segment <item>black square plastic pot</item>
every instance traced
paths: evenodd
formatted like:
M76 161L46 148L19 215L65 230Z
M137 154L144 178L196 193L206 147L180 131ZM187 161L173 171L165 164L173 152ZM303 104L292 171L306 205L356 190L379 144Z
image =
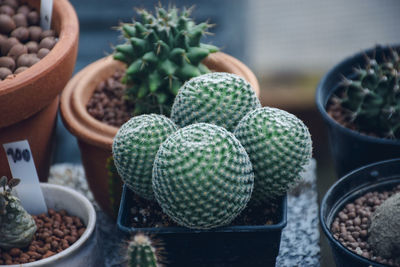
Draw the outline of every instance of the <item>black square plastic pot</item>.
M287 220L287 201L286 196L281 198L278 210L278 223L273 225L247 226L236 226L224 227L208 230L194 230L182 227L137 228L130 227L130 209L134 206L133 195L132 191L124 185L117 222L119 229L128 234L134 234L140 232L148 234L163 242L166 253L167 266L179 267L180 266L236 266L240 267L251 266L275 266L276 258L278 255L280 244L282 229L286 226Z
M330 230L331 225L339 211L343 209L345 205L351 202L368 192L390 189L400 184L400 159L394 159L368 165L358 169L350 173L339 180L331 187L325 195L321 203L320 214L320 223L324 233L328 240L332 250L335 262L338 267L367 267L371 266L378 267L382 267L386 266L370 260L355 253L348 249L337 240L334 237Z
M333 156L335 167L338 177L341 177L350 171L374 162L400 157L400 140L392 140L363 135L357 132L344 127L331 118L326 111L326 106L328 101L338 88L340 84L343 80L343 76L347 77L351 77L355 67L367 65L365 55L371 57L375 54L378 62L381 62L384 55L388 56L390 52L390 48L386 46L378 46L376 47L356 54L344 60L338 64L325 75L320 82L317 88L316 95L316 104L318 109L328 128L328 134L332 156ZM392 47L399 50L399 46L391 46Z

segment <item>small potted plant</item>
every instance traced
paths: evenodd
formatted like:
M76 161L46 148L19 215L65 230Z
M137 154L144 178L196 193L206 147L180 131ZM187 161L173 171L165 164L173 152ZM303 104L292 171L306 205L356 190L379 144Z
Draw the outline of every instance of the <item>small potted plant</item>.
M393 159L364 166L348 174L335 183L328 191L322 200L320 212L320 221L323 231L331 246L337 267L354 266L359 267L375 266L379 267L388 266L400 266L399 250L400 242L399 226L400 203L400 159Z
M104 262L98 251L98 242L95 229L96 221L96 214L93 205L82 195L70 189L61 186L42 183L41 187L48 210L48 214L31 215L22 207L18 198L11 194L12 188L18 185L19 179L12 178L9 182L4 175L0 180L0 266L97 266L103 266Z
M286 223L286 203L284 197L287 189L298 181L300 172L311 157L311 139L307 127L293 115L281 110L267 107L262 108L250 84L238 76L233 74L215 72L199 76L185 83L179 91L172 107L171 118L154 114L133 117L119 129L113 143L113 153L115 165L125 184L118 220L119 229L128 233L144 232L153 234L164 243L168 262L173 266L219 266L226 264L230 266L274 266L279 249L281 231Z
M367 164L386 159L400 157L400 92L399 87L400 55L398 46L378 46L372 49L361 52L341 62L324 76L317 88L316 99L317 107L328 127L332 154L334 158L337 172L339 177L350 171Z
M210 71L223 71L237 74L243 77L251 83L258 95L259 89L257 80L254 75L243 63L228 55L218 51L216 47L201 43L201 37L205 35L210 25L206 23L195 24L190 15L190 10L180 11L176 8L165 9L157 6L155 16L144 10L138 10L140 18L130 23L122 24L119 28L126 42L115 47L114 54L93 63L82 70L69 83L61 96L61 114L67 129L77 137L88 182L96 200L107 213L115 215L118 208L122 184L117 175L110 175L106 168L107 162L112 162L111 155L112 141L120 126L132 116L149 113L169 114L173 100L180 86L188 79ZM108 164L110 170L114 169L112 164ZM112 190L114 195L109 195Z
M76 58L77 52L79 29L78 19L72 5L66 0L55 0L53 6L51 30L43 30L39 25L39 19L40 1L7 0L0 3L1 8L0 23L0 144L27 139L30 144L37 168L39 178L42 182L47 180L51 160L51 153L56 122L56 118L59 102L59 94L68 81L72 74ZM0 172L10 176L11 174L7 164L6 155L0 152Z

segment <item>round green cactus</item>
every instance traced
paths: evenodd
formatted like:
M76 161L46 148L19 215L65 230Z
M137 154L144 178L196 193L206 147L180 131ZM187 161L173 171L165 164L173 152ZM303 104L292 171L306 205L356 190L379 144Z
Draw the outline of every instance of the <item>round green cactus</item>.
M201 229L207 229L228 224L243 210L250 199L254 181L254 176L250 160L245 150L233 134L218 126L204 123L199 123L188 126L179 130L173 134L161 145L156 157L153 170L153 188L156 199L166 214L179 224L190 228Z
M232 133L239 121L249 112L257 108L262 107L250 84L242 78L234 74L213 72L215 73L205 74L192 79L184 84L182 88L180 89L172 107L171 118L178 126L183 127L195 123L202 122L214 124L223 127Z
M251 203L254 204L261 204L284 194L290 186L296 182L300 177L300 173L311 158L312 152L312 144L310 135L307 127L295 116L287 112L274 108L264 107L255 110L246 115L240 122L234 132L234 134L241 143L247 152L252 162L255 175L255 185Z
M135 235L132 240L128 243L127 266L132 267L159 267L163 266L158 262L160 257L156 248L153 243L149 237L141 233Z
M142 9L136 10L142 20L127 24L122 24L120 29L127 43L116 46L114 55L114 59L119 60L127 64L127 70L122 81L127 84L126 98L134 107L133 115L149 113L159 113L168 115L174 99L179 89L185 81L193 77L209 72L208 68L200 62L211 53L218 51L217 47L200 43L200 39L211 25L206 23L195 24L190 17L191 9L186 9L181 12L175 7L167 10L161 7L156 7L155 16Z
M151 114L133 117L129 121L122 125L114 138L112 148L115 166L121 178L129 188L142 197L150 200L154 198L151 181L152 177L152 168L155 157L161 143L171 134L177 130L176 125L169 119L163 115Z

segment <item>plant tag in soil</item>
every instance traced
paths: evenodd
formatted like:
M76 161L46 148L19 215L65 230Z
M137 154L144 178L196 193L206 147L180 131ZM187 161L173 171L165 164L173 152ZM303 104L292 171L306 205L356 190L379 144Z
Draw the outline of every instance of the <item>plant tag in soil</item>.
M53 0L41 0L40 13L40 26L45 30L49 30L51 25L52 14L53 4Z
M13 189L13 191L21 201L22 206L26 209L28 213L35 215L43 213L47 213L47 208L40 185L29 144L27 140L20 141L3 144L3 147L7 156L8 161L13 178L20 178L21 180L20 184Z

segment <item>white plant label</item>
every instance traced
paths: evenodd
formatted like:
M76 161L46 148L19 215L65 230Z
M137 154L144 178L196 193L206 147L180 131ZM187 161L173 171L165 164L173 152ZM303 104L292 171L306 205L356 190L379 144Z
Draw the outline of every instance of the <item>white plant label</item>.
M51 25L52 14L53 4L53 0L41 0L40 13L40 26L45 30L49 30Z
M29 144L27 140L20 141L3 144L3 147L7 156L8 161L13 178L21 178L21 183L12 190L20 200L22 205L30 214L37 215L43 213L47 213L47 208L40 185Z

